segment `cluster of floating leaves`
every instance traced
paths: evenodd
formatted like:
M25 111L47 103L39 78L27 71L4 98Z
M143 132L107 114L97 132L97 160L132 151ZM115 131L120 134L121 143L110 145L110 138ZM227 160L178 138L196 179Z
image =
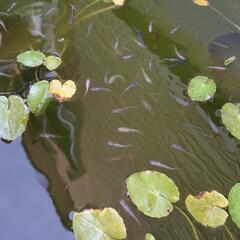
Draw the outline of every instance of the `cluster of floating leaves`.
M168 216L173 211L174 207L179 210L192 226L195 238L198 240L198 236L194 226L190 219L181 209L174 205L180 200L180 194L178 188L173 181L166 175L157 171L146 170L132 174L126 180L126 185L127 191L133 203L137 208L141 212L145 215L152 218L162 218ZM195 220L204 226L214 228L224 225L229 215L240 230L240 183L236 183L230 191L228 199L222 194L216 191L206 192L200 192L198 195L194 196L190 194L185 200L185 204L188 211ZM75 211L73 221L73 229L77 240L85 240L124 239L127 237L126 230L123 220L116 210L109 208L103 209L88 209L79 213ZM156 240L156 238L150 233L146 233L145 240ZM229 214L225 209L227 206L229 210Z
M44 113L51 102L53 102L56 100L59 102L63 102L69 99L74 95L76 91L76 87L75 83L71 79L63 83L59 80L55 79L50 81L45 80L37 81L30 87L28 95L26 100L16 95L12 95L8 97L0 96L0 118L1 122L0 131L0 137L6 140L11 141L15 139L20 136L24 132L28 121L30 111L37 116ZM43 66L50 71L54 71L61 65L62 61L58 56L47 56L43 53L39 51L25 51L27 52L20 53L17 57L17 62L22 66L26 68L37 68Z

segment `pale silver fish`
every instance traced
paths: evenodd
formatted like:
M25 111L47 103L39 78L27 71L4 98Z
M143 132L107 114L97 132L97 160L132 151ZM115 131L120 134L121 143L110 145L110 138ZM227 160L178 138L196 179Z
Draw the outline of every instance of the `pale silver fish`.
M8 13L14 9L17 4L17 2L13 2L10 6L6 11Z
M152 81L150 77L148 76L143 67L142 66L142 70L143 76L144 78L147 83L152 84Z
M116 50L119 48L119 38L115 36L116 40L114 44L113 49Z
M152 108L151 104L144 100L141 101L143 105L146 110L152 113L153 111L153 106Z
M120 127L116 130L119 132L124 133L142 133L140 130L126 127Z
M128 148L132 146L128 144L121 144L116 142L110 141L108 141L107 144L112 147L121 148Z
M183 61L186 61L187 60L185 56L184 58L183 54L182 56L175 45L174 47L175 53L178 58Z
M149 70L152 70L153 64L153 60L154 59L150 58L148 66Z
M132 211L126 202L125 202L122 198L119 202L121 206L134 220L140 225L141 225L141 222L139 220Z
M123 60L128 60L133 58L135 56L132 54L127 54L129 55L125 55L121 58L123 58Z
M171 144L171 147L176 150L183 152L186 154L190 155L190 153L186 151L183 147L177 144Z
M182 99L172 94L170 94L176 101L178 103L183 106L185 106L185 107L189 105L189 102Z
M139 47L144 48L145 48L145 46L143 42L136 39L133 39L133 40Z
M2 34L0 32L0 48L2 45Z
M87 37L89 37L89 36L92 31L93 27L93 23L89 23L87 29Z
M227 69L227 68L220 66L209 66L208 69L217 70L222 71L226 71Z
M98 87L94 87L90 89L91 91L98 92L100 91L111 92L112 90L108 88Z
M150 165L161 168L164 168L168 170L174 170L177 168L173 168L161 163L161 162L154 160L150 160L149 163Z
M52 134L45 133L41 133L40 136L40 138L44 138L48 139L53 138L63 138L63 136Z
M113 84L116 80L124 80L124 77L122 75L118 74L111 76L107 82L105 83L109 84Z
M135 87L139 84L139 80L138 82L137 80L133 82L128 85L126 89L124 89L120 96L122 96L131 89Z
M1 25L3 29L7 32L7 29L3 21L0 19L0 27Z
M135 109L138 107L136 106L127 106L129 107L117 108L112 110L112 113L120 113L125 112L130 110Z
M87 79L85 82L85 91L84 95L86 96L89 90L91 82L90 79Z
M170 31L170 35L171 33L172 35L176 33L176 31L182 26L178 26L174 28Z
M4 72L0 72L0 76L7 77L7 78L11 78L15 77L15 75L3 73Z
M153 22L152 20L149 24L148 28L148 32L151 33L152 33L153 29Z

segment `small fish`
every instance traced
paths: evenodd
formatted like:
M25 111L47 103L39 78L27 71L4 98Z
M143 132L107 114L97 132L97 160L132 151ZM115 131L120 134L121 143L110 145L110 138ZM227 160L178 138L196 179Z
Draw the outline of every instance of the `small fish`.
M128 60L133 58L135 56L132 54L127 54L129 55L125 55L121 58L123 58L123 60Z
M108 88L96 87L94 87L90 89L91 91L98 92L100 91L111 92L112 90Z
M177 168L173 168L161 163L158 161L154 160L150 160L149 163L150 165L161 168L164 168L168 170L174 170Z
M220 66L209 66L208 69L217 70L222 71L226 71L227 69L227 68Z
M153 29L153 22L152 20L149 24L148 28L148 32L151 33L152 33Z
M0 27L1 25L6 32L7 32L7 29L3 21L0 19Z
M74 20L75 14L77 11L76 7L72 4L70 2L69 5L71 8L71 13L70 17L68 21L68 24L73 24Z
M223 48L229 49L230 47L228 45L214 41L211 41L210 43Z
M134 30L136 34L138 39L139 39L140 42L143 42L143 33L141 31L134 27Z
M114 75L111 77L110 78L106 83L108 84L112 84L117 80L124 80L124 77L122 75L118 74Z
M0 72L0 76L11 78L15 77L15 75L3 73L4 72Z
M217 134L220 132L219 129L216 124L212 121L210 117L208 115L208 117L207 121L212 130Z
M237 58L235 57L237 56L233 56L225 60L224 61L224 65L227 66L234 62Z
M170 35L171 33L172 35L176 33L177 31L181 26L178 26L174 28L170 31Z
M141 222L139 220L131 210L127 203L126 203L122 198L119 202L121 206L134 220L140 225L141 225Z
M147 83L152 84L152 81L145 71L143 67L142 66L142 70L143 76L144 78Z
M0 32L0 47L2 47L2 34Z
M61 39L56 40L60 43L64 42L65 39L63 38L59 38Z
M190 155L183 147L177 144L171 144L171 148L172 148L179 151L183 152L189 155Z
M90 79L87 79L85 82L85 94L84 95L86 96L89 90L91 82Z
M123 154L121 155L115 156L109 159L108 161L114 161L129 160L133 160L133 158L132 154Z
M148 66L149 70L152 70L153 64L153 60L154 59L150 58Z
M153 112L153 108L147 101L143 100L141 101L143 105L146 110L152 113Z
M120 127L116 130L118 130L118 132L125 133L142 133L140 130L126 127Z
M136 43L136 44L142 48L145 48L145 46L143 42L135 39L132 40Z
M92 31L93 27L93 23L89 23L87 29L87 37L89 37L89 36Z
M116 40L114 44L113 49L116 50L119 48L119 38L115 36Z
M179 60L179 58L163 58L164 61L174 62L178 62Z
M127 107L120 108L114 109L113 108L112 113L120 113L125 112L132 109L136 109L138 107L134 106L129 106Z
M176 101L178 103L183 106L185 106L185 107L189 105L189 102L182 99L174 95L170 94Z
M50 139L51 138L63 138L63 136L52 134L45 133L41 133L39 137L42 138Z
M14 9L14 8L17 4L17 2L13 2L10 6L6 11L8 13Z
M178 58L183 61L186 61L187 60L185 56L184 58L183 54L182 56L175 45L174 47L175 53L177 57Z
M112 147L121 148L127 148L131 147L131 145L125 144L121 144L116 142L110 141L108 141L107 144Z
M135 81L131 83L130 83L124 91L122 92L120 96L122 96L131 89L135 87L139 84L139 81Z

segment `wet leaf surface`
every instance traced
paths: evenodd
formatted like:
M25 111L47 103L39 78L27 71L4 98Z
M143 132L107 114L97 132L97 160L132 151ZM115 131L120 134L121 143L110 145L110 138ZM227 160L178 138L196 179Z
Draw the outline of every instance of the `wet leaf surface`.
M208 100L213 97L216 91L216 86L215 82L207 77L203 76L196 76L198 77L194 77L190 82L188 88L188 94L191 99L195 101L204 101Z
M45 112L46 109L50 102L52 102L54 98L53 97L49 92L48 90L49 86L49 82L45 80L43 80L33 84L30 89L30 91L27 98L27 103L31 110L34 114L39 115Z
M145 236L145 240L156 240L156 238L154 237L155 236L150 233L147 233Z
M20 136L25 130L27 124L29 113L28 108L25 104L22 98L18 96L13 95L8 98L4 96L0 96L0 120L1 124L0 125L0 137L6 140L10 141L15 139Z
M57 69L61 64L62 62L61 58L60 58L56 56L48 56L45 61L44 64L48 70L52 71Z
M43 63L46 59L46 57L42 52L36 51L25 51L27 52L20 53L17 57L17 62L27 67L37 67L43 64Z
M229 212L231 217L233 221L237 226L240 230L240 183L236 183L231 189L229 193L228 199L229 203Z
M85 210L79 213L75 212L73 219L73 229L77 240L121 240L127 238L126 229L123 220L116 210L112 208L106 208L102 209L93 209Z
M222 194L217 192L218 191L213 191L211 192L202 192L200 193L196 196L190 195L186 198L185 203L188 210L195 219L200 223L205 226L212 227L214 228L225 224L225 222L228 216L228 214L225 210L221 209L224 208L228 206L228 201Z
M179 192L177 187L171 179L166 175L156 171L152 171L146 170L148 171L144 171L136 173L127 178L126 182L127 186L127 190L133 203L137 206L138 209L146 215L155 218L159 218L167 216L172 212L173 208L172 203L179 201Z

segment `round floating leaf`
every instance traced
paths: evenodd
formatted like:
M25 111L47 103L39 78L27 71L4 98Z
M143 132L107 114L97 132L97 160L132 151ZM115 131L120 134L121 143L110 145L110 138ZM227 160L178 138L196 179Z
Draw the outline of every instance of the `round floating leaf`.
M236 183L231 189L229 193L228 199L229 203L229 212L233 221L237 226L240 230L240 183Z
M227 103L222 107L221 112L221 117L223 122L226 127L230 132L233 136L240 140L240 104Z
M50 83L49 87L49 91L59 102L63 102L69 99L74 95L76 91L76 87L75 83L71 80L66 81L63 85L59 80L52 80Z
M85 210L79 213L75 212L73 219L73 229L77 240L121 240L126 238L126 229L123 220L116 210L112 208L105 208L100 210L94 209Z
M46 59L46 57L42 52L36 51L27 51L22 53L17 56L17 62L27 67L37 67L43 64L43 63Z
M0 120L1 124L0 125L0 138L2 138L9 141L13 140L20 136L25 130L27 124L29 113L28 108L24 103L23 99L22 98L18 96L13 95L8 98L4 96L0 96Z
M61 64L62 62L61 58L60 58L56 56L48 56L45 61L44 64L48 70L53 71L58 68Z
M48 105L52 102L54 98L53 97L49 92L48 90L49 86L49 82L45 80L43 80L33 84L30 89L30 91L27 98L27 103L31 110L35 115L39 115L45 112L46 109Z
M172 203L179 201L179 192L177 187L174 183L169 177L164 174L160 173L161 172L147 170L147 171L138 172L128 177L126 181L127 186L127 190L129 194L131 199L138 209L146 215L152 217L159 218L164 217L168 215L172 212L173 208Z
M221 209L224 208L228 206L228 200L221 194L216 191L213 191L209 192L202 192L195 196L190 195L186 198L185 203L188 210L195 219L200 223L205 226L213 227L214 228L219 226L224 225L225 222L228 216L228 214L225 210Z
M151 233L147 233L145 236L145 240L156 240L155 235L154 237Z
M195 101L204 101L208 100L213 97L216 91L216 85L214 81L214 80L207 78L209 77L201 76L196 76L198 77L194 77L190 82L188 88L188 94L191 99Z

